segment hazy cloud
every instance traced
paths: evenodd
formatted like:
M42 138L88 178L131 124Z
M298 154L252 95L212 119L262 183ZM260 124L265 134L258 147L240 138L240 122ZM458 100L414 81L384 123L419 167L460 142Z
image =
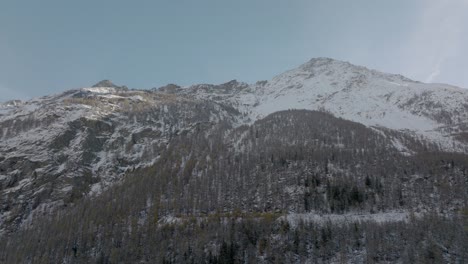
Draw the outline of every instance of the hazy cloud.
M467 34L466 29L468 22L466 15L468 12L468 0L424 0L425 6L416 19L416 23L412 35L407 56L410 58L411 63L408 72L414 77L429 82L434 82L438 81L438 77L447 70L444 64L450 59L460 55L463 47L463 42L464 34Z

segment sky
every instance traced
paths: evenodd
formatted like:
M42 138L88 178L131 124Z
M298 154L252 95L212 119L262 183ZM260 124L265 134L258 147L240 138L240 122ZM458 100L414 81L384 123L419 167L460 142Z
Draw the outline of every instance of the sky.
M183 86L200 83L222 83L234 79L250 83L260 80L267 80L280 73L298 66L315 57L330 57L390 73L399 73L418 81L447 83L468 88L468 48L468 5L468 0L398 0L386 1L364 0L238 0L234 1L220 0L140 0L136 1L118 0L86 0L74 1L52 0L0 0L0 101L31 98L81 87L88 87L103 79L109 79L118 85L146 89L173 83Z

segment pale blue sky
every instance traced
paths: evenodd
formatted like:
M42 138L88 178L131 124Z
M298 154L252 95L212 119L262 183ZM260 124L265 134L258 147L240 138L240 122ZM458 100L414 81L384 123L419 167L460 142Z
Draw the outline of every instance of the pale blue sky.
M74 1L52 0L0 0L0 101L16 98L24 99L91 85L102 79L108 79L131 88L150 88L172 83L187 85L198 83L220 83L234 79L251 83L263 79L269 79L277 74L301 64L313 57L330 57L392 73L400 73L416 80L431 82L442 82L468 87L468 16L468 0L399 0L385 1L365 0L343 1L281 0L178 0L170 1L86 0Z

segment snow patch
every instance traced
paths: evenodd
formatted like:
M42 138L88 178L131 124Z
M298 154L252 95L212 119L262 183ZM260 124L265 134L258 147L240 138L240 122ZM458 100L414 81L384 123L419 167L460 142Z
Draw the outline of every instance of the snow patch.
M107 87L91 87L89 88L82 88L83 91L87 91L92 93L105 94L109 94L117 92L115 88Z
M408 222L410 219L410 213L406 211L394 211L390 212L382 212L373 214L367 213L358 213L336 214L319 214L314 212L301 214L293 213L288 214L279 218L281 220L285 220L295 228L300 222L307 223L314 223L319 225L323 225L328 223L337 224L347 224L351 223L372 222L380 223L395 222Z

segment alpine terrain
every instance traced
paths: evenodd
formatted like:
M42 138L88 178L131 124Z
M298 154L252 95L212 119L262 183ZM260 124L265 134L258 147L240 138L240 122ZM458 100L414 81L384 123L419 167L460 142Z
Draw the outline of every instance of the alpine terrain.
M444 84L428 84L327 58L317 58L271 79L250 84L234 81L218 85L204 84L182 87L172 84L149 90L130 89L105 80L91 87L78 89L25 101L14 100L0 104L0 263L468 263L468 90Z

